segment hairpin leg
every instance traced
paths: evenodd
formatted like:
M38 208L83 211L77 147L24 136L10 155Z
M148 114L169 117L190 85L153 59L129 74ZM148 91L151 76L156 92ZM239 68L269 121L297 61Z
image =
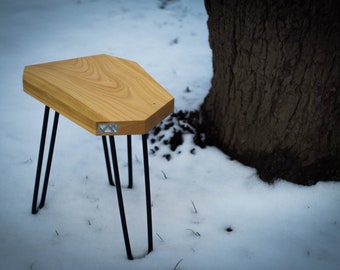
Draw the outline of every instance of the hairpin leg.
M147 139L148 135L144 134L143 136L142 134L143 152L143 158L145 179L145 183L146 203L147 218L148 238L148 253L150 253L153 249L152 227L152 221L151 200L150 184L149 167L148 156Z
M113 136L109 136L112 158L115 179L116 181L116 189L118 202L123 233L126 250L127 255L128 259L132 260L133 258L129 237L124 206L123 199L122 190L120 180L119 170L118 166L116 149L114 137ZM148 249L147 253L150 253L153 249L152 226L151 200L150 183L149 166L148 157L147 138L147 134L142 135L143 151L144 172L145 176L145 185L146 203L147 221L148 243ZM128 141L128 156L131 156L131 141L131 137ZM129 163L129 176L133 177L132 176L132 163ZM131 162L131 160L128 161Z
M36 176L33 196L32 209L32 214L36 214L38 211L37 204L39 189L43 159L45 145L48 122L49 112L50 108L47 106L45 106L45 109L42 129L40 145L38 160ZM58 125L59 113L55 112L54 120L53 125L50 143L48 158L46 167L44 183L40 203L38 208L42 208L44 205L46 197L49 178L52 161L55 142L57 130Z
M113 136L109 136L109 137L111 148L112 159L114 172L116 183L116 189L119 208L121 221L126 250L127 256L129 260L133 260L129 238L127 225L124 207L122 192L119 173L115 143L114 138Z
M131 139L131 135L127 135L127 144L128 162L128 178L129 176L128 188L132 188L133 186L133 176L132 159L132 148Z
M102 136L103 147L104 151L105 160L107 169L108 176L108 180L110 185L114 186L114 182L113 180L111 168L110 163L108 148L107 143L106 136Z

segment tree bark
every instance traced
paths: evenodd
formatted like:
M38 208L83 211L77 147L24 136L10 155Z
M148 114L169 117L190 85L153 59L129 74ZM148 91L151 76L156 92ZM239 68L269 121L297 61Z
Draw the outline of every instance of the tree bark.
M212 87L201 108L206 130L207 143L216 145L232 157L246 164L257 168L259 176L266 181L271 182L277 178L281 178L294 182L307 185L313 184L320 180L340 180L340 26L340 1L267 0L205 0L208 16L209 39L213 54L213 70Z

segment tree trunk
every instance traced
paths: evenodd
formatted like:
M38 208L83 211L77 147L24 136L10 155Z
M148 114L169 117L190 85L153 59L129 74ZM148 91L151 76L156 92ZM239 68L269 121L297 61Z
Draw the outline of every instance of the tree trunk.
M212 81L212 87L202 106L202 110L208 144L216 145L232 157L246 164L257 168L259 176L264 180L270 182L277 178L281 178L294 182L307 185L312 184L320 180L340 180L340 26L340 1L300 0L249 0L206 0L205 4L209 17L208 22L210 46L213 52L213 63L214 75Z

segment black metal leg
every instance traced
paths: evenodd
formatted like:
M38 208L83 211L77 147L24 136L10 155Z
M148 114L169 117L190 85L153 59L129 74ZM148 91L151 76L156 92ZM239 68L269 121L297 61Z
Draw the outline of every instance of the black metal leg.
M51 167L54 149L55 142L58 124L59 117L59 113L55 112L54 120L53 125L51 137L50 145L47 163L46 167L44 183L42 193L41 200L39 206L39 208L43 208L45 202L47 191L48 186L49 178Z
M49 107L45 106L44 116L43 121L41 137L38 160L37 167L35 183L33 196L32 209L32 214L34 214L38 212L37 205L37 199L38 197L40 180L42 163L43 159L44 148L45 144L47 127L48 125Z
M128 188L132 188L133 186L133 176L132 159L132 150L131 139L131 135L127 135L127 144L128 162L128 178L129 176Z
M133 258L129 237L124 206L118 165L115 143L113 135L109 137L111 148L112 159L115 178L116 182L116 186L117 196L119 206L121 221L125 244L128 259L132 260ZM143 157L145 180L146 206L147 218L148 245L148 253L150 253L153 249L152 223L151 199L149 165L148 158L147 138L148 134L142 135L143 151ZM128 150L129 184L132 188L132 164L131 135L128 135Z
M150 253L153 249L152 227L152 220L151 201L150 182L149 167L148 156L147 139L148 135L144 134L143 136L142 134L143 152L143 157L144 161L143 162L144 164L145 182L146 204L147 218L148 239L148 253Z
M107 169L109 184L113 186L114 186L114 182L112 177L112 173L110 163L108 148L107 143L106 136L102 136L103 147L104 151L106 165Z
M131 135L127 135L127 144L128 164L128 180L129 180L128 184L128 188L132 188L133 186L133 179L132 156L132 152ZM105 160L107 169L108 177L110 185L114 186L114 182L112 177L112 173L110 164L110 160L109 155L107 143L106 136L102 136L103 147L104 151Z
M118 165L114 138L113 136L109 136L111 149L112 159L116 184L116 188L117 196L119 207L121 222L124 238L127 256L129 260L133 260L129 238L127 226L125 213L123 199L121 185L120 181Z
M41 138L39 152L37 168L35 183L33 196L32 207L32 214L36 214L38 212L37 203L38 199L39 189L43 159L48 123L49 114L50 108L47 106L45 106L44 116L42 128ZM38 208L43 208L46 196L49 177L50 170L52 161L54 147L55 141L58 122L59 114L55 112L53 127L51 138L49 153L47 165L45 173L45 177L42 195L41 198L41 202Z

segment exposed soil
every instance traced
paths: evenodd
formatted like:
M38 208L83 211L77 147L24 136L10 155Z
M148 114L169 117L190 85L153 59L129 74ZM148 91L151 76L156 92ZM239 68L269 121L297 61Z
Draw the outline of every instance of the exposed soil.
M184 134L192 134L194 143L201 148L205 148L206 145L205 140L205 136L201 124L201 119L199 110L189 111L185 111L181 110L172 114L164 120L152 130L149 134L150 138L150 142L154 145L151 149L151 151L154 155L160 148L162 144L169 147L170 152L162 156L168 160L172 159L171 152L175 152L178 148L184 142L183 137ZM190 151L191 154L195 154L197 149L193 148ZM172 130L169 132L170 128Z

